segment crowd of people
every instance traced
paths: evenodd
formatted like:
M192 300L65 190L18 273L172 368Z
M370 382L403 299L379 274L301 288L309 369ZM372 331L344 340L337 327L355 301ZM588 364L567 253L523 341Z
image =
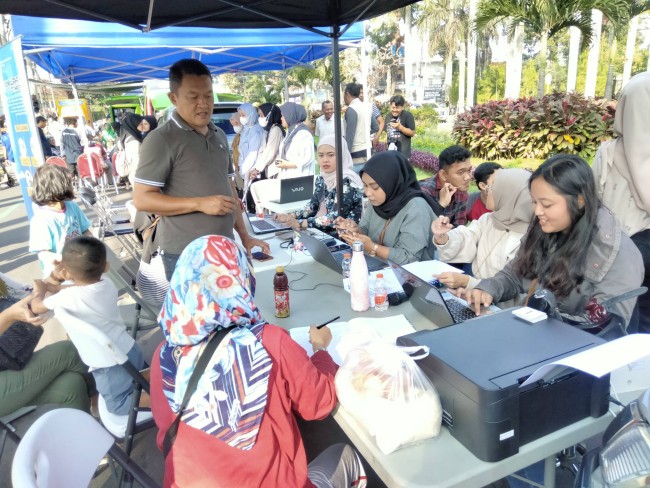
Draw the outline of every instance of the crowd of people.
M647 295L616 301L617 297L648 284L647 272L650 195L645 189L647 153L642 136L650 92L650 74L637 75L623 90L615 117L615 140L603 144L592 167L577 155L555 154L532 172L485 162L473 170L468 149L455 145L440 152L438 173L420 182L408 158L416 126L402 96L394 96L385 120L364 103L362 86L351 82L345 89L344 138L337 138L333 129L334 108L328 100L312 134L305 109L297 103L241 105L231 119L236 135L231 148L224 133L211 122L213 98L210 70L198 60L182 60L170 68L170 98L176 109L160 128L137 114L126 114L118 130L105 124L99 142L112 142L126 151L134 204L138 211L157 218L155 249L164 277L159 322L165 338L151 360L151 403L161 449L177 415L183 413L176 438L165 459L165 486L208 483L216 477L226 484L312 486L363 486L365 476L358 455L348 446L336 444L308 463L294 414L310 420L326 417L336 405L334 378L338 367L326 350L333 336L327 327L310 327L311 357L280 328L267 322L255 304L255 278L249 255L254 246L268 252L268 244L248 234L241 215L251 203L248 190L261 179L280 179L317 173L312 197L303 209L274 217L296 229L315 228L349 243L360 241L366 254L400 264L438 259L460 268L434 277L480 312L493 302L503 306L523 305L540 290L552 294L559 319L595 333L616 318L628 332L650 332ZM59 360L44 377L0 371L0 413L27 403L54 402L86 410L94 389L107 398L110 411L121 413L128 402L130 380L113 369L94 364L75 335L75 327L98 327L118 345L137 369L143 367L142 354L115 318L116 289L102 273L107 270L105 245L88 235L89 223L74 201L72 177L62 167L45 165L36 171L33 199L39 207L31 226L30 248L43 262L44 277L30 291L0 275L0 334L16 321L42 324L41 314L52 309L67 329L76 349L60 342L35 353L25 371L50 363L56 347ZM206 346L218 334L223 344L209 361L186 408L180 412L189 381ZM67 121L60 140L71 171L81 145L74 121ZM377 132L384 130L394 148L371 155ZM337 148L342 154L343 202L337 202ZM6 403L19 384L26 394ZM237 385L246 385L255 393L245 396ZM469 192L473 180L479 191Z

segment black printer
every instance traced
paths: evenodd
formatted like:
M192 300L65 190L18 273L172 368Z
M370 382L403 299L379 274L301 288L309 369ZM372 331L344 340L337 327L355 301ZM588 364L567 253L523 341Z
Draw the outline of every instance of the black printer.
M455 438L481 460L492 462L501 460L517 453L520 446L590 416L597 418L608 411L609 375L598 378L583 372L561 367L554 368L544 379L523 387L519 387L533 372L543 365L599 345L605 341L589 333L553 319L546 319L531 325L516 317L508 310L440 329L420 331L398 338L397 343L404 346L427 345L431 353L417 363L430 379L439 393L443 410L443 422Z

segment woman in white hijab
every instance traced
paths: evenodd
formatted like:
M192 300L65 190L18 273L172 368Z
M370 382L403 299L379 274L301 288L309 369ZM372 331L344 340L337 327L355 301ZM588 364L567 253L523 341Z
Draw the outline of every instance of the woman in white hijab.
M305 123L307 116L307 112L303 106L292 102L286 102L280 108L282 116L282 124L287 130L287 134L281 144L279 150L279 157L275 163L276 168L280 169L278 178L282 179L310 175L314 174L315 167L314 146L314 140L311 132Z
M262 144L264 132L262 128L258 123L258 113L256 108L250 103L245 103L238 107L239 120L242 127L238 146L239 152L239 172L245 183L245 195L248 186L249 178L249 174L255 165L259 149Z
M438 280L450 288L474 288L480 280L493 277L515 256L520 246L521 239L526 232L533 215L534 208L528 187L530 172L523 169L513 168L497 170L492 185L488 187L488 193L486 203L487 208L493 212L485 214L468 225L454 228L449 223L448 217L441 216L432 222L433 242L437 248L440 260L444 262L471 262L473 275L451 272L446 272L437 276Z
M615 139L601 143L592 166L598 195L605 206L615 213L621 223L624 232L628 234L642 253L645 269L644 286L650 286L650 144L647 139L650 128L650 72L644 72L633 77L623 89L619 97L613 126ZM639 332L650 333L650 294L646 293L638 298L639 312Z
M328 135L320 138L317 152L320 174L316 177L314 193L308 205L302 210L288 214L276 214L275 218L279 221L289 223L296 229L314 227L333 236L336 232L334 222L339 215L337 201L336 181L337 177L336 140L335 135ZM343 169L343 194L342 217L351 219L358 223L361 217L363 190L363 184L359 176L353 169L353 163L346 142L342 139Z

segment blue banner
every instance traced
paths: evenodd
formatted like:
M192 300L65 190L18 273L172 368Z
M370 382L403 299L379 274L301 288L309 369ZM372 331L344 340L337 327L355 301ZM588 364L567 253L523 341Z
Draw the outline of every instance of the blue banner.
M5 126L10 137L12 151L16 174L19 180L29 220L33 214L31 194L33 175L38 166L44 164L44 158L35 119L21 46L21 38L16 38L0 48L0 94L6 117Z

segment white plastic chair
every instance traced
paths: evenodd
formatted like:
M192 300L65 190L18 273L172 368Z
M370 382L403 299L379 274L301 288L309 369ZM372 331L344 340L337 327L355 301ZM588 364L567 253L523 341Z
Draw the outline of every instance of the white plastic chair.
M266 207L265 203L271 201L280 201L280 179L267 179L254 182L250 186L250 191L254 201L256 202L260 202L265 209Z
M112 436L91 416L79 410L66 408L61 408L46 413L34 422L25 435L17 448L12 465L12 486L23 488L46 488L50 487L85 488L89 485L103 456L107 453L139 483L146 488L159 486L146 472L129 458L124 453L116 444Z
M120 365L126 369L134 380L134 392L132 396L130 413L126 415L118 415L108 412L106 405L101 395L98 402L100 418L105 427L118 439L124 439L124 451L130 455L134 435L138 432L154 426L151 410L143 410L139 408L140 394L142 390L149 392L149 384L140 373L128 360L127 354L119 349L102 331L92 325L84 326L79 326L73 321L64 321L64 328L77 349L81 358L85 364L95 367L108 367Z

